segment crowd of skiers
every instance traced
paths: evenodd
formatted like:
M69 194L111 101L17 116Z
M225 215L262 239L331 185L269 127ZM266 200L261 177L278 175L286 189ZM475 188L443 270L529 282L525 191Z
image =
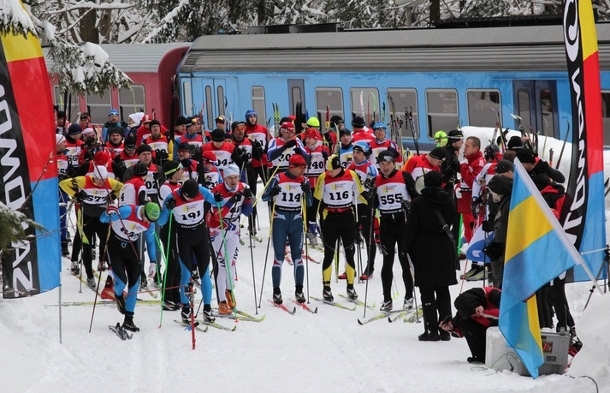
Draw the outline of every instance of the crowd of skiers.
M504 158L495 142L482 149L479 137L465 138L459 129L436 135L439 145L428 153L409 157L390 137L386 123L366 123L362 116L353 117L350 130L340 116L333 116L322 132L318 118L286 117L275 121L275 134L259 123L257 112L248 109L243 120L230 122L218 115L213 130L206 131L199 117L178 117L172 130L143 114L130 115L127 123L120 122L117 110L112 109L101 130L90 125L88 113L81 114L79 123L67 124L64 113L57 112L57 158L60 180L62 252L71 258L73 273L80 274L82 260L88 286L95 289L92 255L97 236L99 270L112 269L101 295L116 299L117 307L125 316L124 328L137 331L133 319L138 288L147 286L149 277L162 288L165 310L181 310L183 322L189 323L193 313L191 302L194 282L201 282L205 320L213 321L211 276L215 278L219 314L231 314L236 306L233 290L234 267L239 255L241 216L248 216L247 235L260 242L256 232L258 194L270 209L270 237L274 247L272 268L273 302L282 305L281 268L287 258L293 263L296 302L304 302L304 241L323 250L322 275L324 301L334 302L330 281L340 246L344 250L345 270L338 278L346 280L347 299L357 301L354 280L367 281L374 276L377 249L382 253L381 279L383 290L382 312L393 311L392 287L394 259L400 262L405 292L402 308L409 310L414 308L414 285L420 289L425 332L418 338L423 341L449 340L451 331L466 334L475 360L482 359L480 329L459 321L484 314L490 316L499 305L506 227L512 183L512 157L518 156L560 220L564 198L563 175L539 159L521 138L512 138L505 144ZM491 282L497 290L488 289L472 294L481 304L456 307L459 315L452 319L449 286L457 283L459 230L462 225L466 243L480 224L495 237L485 250L491 262ZM551 326L551 308L558 317L557 327L573 327L561 279L557 278L540 297L541 327ZM66 221L72 205L77 211L76 231L70 252ZM462 278L487 279L485 266L475 266ZM144 249L150 260L148 273L144 268ZM360 256L360 248L366 249L364 262ZM159 268L167 257L163 276ZM481 305L486 312L472 311ZM257 188L260 179L265 189Z

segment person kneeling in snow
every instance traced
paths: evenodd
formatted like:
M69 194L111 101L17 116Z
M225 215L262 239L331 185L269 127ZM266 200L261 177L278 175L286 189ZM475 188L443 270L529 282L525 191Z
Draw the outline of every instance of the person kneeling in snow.
M485 287L481 288L473 288L464 292L455 299L454 304L457 310L457 314L450 321L444 321L439 324L440 328L458 337L465 337L471 352L472 356L467 358L468 363L485 362L486 344L486 330L491 326L497 326L498 322L501 293L499 289L491 287Z

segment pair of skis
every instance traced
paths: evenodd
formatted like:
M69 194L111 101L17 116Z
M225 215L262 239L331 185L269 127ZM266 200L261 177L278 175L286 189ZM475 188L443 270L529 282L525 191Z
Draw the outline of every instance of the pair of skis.
M399 318L403 318L404 322L415 322L423 316L423 311L420 306L417 309L405 310L404 309L387 312L383 312L380 314L370 318L366 320L357 319L359 325L364 325L369 323L387 318L388 322L392 323L399 319Z

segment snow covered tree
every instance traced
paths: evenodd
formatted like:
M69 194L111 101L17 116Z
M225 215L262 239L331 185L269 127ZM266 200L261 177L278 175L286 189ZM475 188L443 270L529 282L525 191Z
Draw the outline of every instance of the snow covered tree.
M12 243L16 243L22 241L27 241L27 236L23 228L30 228L43 229L40 225L30 220L23 213L10 209L2 203L0 203L0 254L8 249Z

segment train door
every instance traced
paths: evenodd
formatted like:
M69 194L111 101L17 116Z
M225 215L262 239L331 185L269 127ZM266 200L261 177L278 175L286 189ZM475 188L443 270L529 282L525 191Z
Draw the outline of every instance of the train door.
M295 111L297 103L301 102L302 113L307 113L306 108L304 92L304 79L288 79L288 85L289 109L289 113L296 115Z
M531 80L527 81L513 81L514 101L514 114L521 117L524 131L528 132L533 131L538 132L542 135L559 138L559 131L556 82L548 80L540 81ZM519 123L516 119L514 127L518 129Z
M224 115L228 104L226 92L226 83L225 79L215 78L197 78L193 78L192 97L192 107L190 111L191 115L196 115L200 114L203 116L204 128L209 129L215 128L215 124L214 120L217 116ZM187 112L190 109L186 108Z

